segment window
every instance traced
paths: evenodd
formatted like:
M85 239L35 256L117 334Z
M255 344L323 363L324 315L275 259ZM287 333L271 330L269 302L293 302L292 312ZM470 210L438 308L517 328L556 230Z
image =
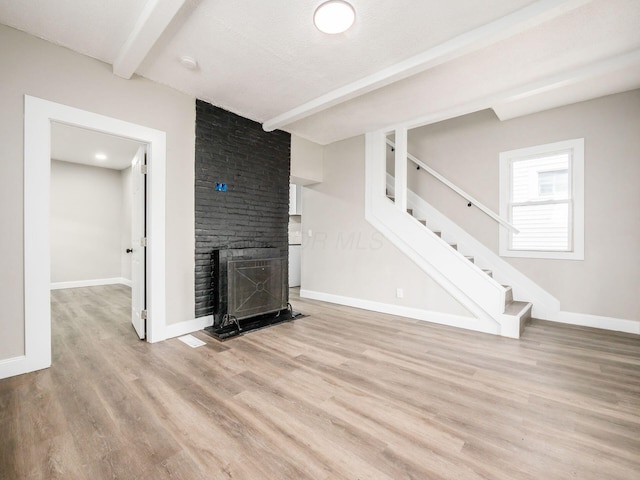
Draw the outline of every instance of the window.
M518 234L500 226L500 255L511 257L578 259L584 259L584 196L583 192L584 152L584 139L577 139L504 152L500 154L500 214L518 229Z
M538 194L540 197L544 197L568 193L568 169L562 169L564 170L546 171L542 171L538 172Z

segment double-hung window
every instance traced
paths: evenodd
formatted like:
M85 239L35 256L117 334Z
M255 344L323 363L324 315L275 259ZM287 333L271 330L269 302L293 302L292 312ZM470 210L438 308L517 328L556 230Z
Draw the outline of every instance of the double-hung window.
M500 255L510 257L552 258L583 260L584 256L584 139L576 139L510 151L500 153L500 215L513 224L519 233L500 227Z

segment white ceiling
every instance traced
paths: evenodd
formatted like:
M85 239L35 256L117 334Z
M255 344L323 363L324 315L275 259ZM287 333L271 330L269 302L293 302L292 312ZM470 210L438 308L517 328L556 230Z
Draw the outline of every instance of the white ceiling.
M51 129L51 159L82 164L91 166L121 170L131 166L132 161L138 149L142 144L136 141L74 126L53 122ZM95 155L99 153L107 156L105 160L96 159Z
M0 22L114 65L114 72L123 77L136 73L265 124L265 128L281 128L323 144L400 123L410 126L493 107L502 119L586 99L640 87L640 0L350 0L357 12L356 24L344 34L329 36L318 32L312 24L313 11L324 0L254 0L232 1L208 0L69 0L36 0L22 1L0 0ZM179 59L183 54L197 59L200 67L190 71L180 66Z

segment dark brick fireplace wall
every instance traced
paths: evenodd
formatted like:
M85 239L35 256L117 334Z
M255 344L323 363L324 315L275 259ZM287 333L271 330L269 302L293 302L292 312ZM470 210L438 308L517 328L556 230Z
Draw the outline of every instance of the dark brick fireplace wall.
M276 247L279 256L288 257L288 217L290 162L290 134L281 131L265 132L260 124L229 112L197 99L196 104L195 176L195 314L196 318L212 314L213 310L211 283L211 254L214 249ZM216 184L226 184L226 191L216 191Z

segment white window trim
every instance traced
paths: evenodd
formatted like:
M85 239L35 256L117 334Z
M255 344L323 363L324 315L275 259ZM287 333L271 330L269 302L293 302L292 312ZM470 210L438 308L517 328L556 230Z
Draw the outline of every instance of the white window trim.
M570 183L572 190L572 201L570 234L573 247L572 251L564 252L529 250L509 250L509 231L504 227L500 225L499 236L499 255L505 257L538 258L553 259L584 260L584 139L580 138L508 151L499 153L500 167L500 216L511 221L509 209L510 197L510 169L512 160L526 157L537 156L564 150L572 150Z

